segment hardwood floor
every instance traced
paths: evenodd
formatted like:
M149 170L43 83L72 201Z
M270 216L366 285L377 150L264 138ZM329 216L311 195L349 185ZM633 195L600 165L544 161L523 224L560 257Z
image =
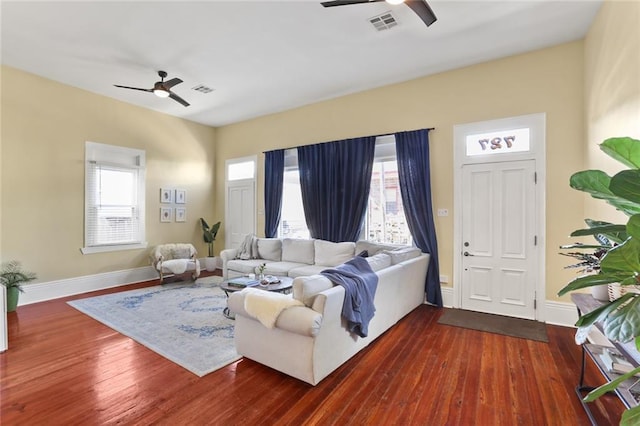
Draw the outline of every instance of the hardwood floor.
M68 300L124 290L120 288L19 307L17 312L9 314L9 350L0 355L0 423L7 425L89 425L110 424L235 425L272 424L347 425L588 425L589 421L574 393L579 373L580 349L573 342L573 329L548 325L549 344L437 324L441 310L424 305L417 309L315 387L306 384L249 360L241 360L201 379L152 351L68 306ZM624 408L615 396L606 396L593 405L600 425L617 424ZM589 361L586 379L590 383L600 383L602 378ZM158 284L152 282L125 287L129 289Z

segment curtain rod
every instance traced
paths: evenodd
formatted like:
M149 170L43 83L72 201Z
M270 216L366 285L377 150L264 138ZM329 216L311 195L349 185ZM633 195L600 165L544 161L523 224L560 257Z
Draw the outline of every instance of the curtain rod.
M394 132L396 133L392 133L373 135L369 135L375 137L389 136L396 135L394 134L399 132ZM429 131L434 130L436 129L433 127L429 128L421 129L416 129L412 131L419 130L425 130ZM295 149L298 147L291 147L289 148L282 148L286 150L289 149ZM269 151L264 151L262 152L263 154L270 151L275 151L273 150L267 150ZM316 142L315 144L322 143L328 143L326 142ZM313 145L313 144L309 144L309 145ZM408 130L411 131L413 130ZM351 138L346 138L349 139Z
M395 133L399 133L400 132L395 132L393 133L382 134L376 135L371 135L375 137L390 136L395 135ZM421 129L410 130L408 131L423 130L429 130L427 131L435 130L435 128L433 127L429 128ZM401 131L404 132L406 131Z

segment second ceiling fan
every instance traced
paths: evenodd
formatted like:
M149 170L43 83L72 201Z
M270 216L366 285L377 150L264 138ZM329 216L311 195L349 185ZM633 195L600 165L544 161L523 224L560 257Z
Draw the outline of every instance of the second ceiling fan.
M320 3L325 7L330 7L350 5L385 1L391 4L399 4L404 3L414 11L427 26L429 26L434 23L437 19L433 11L426 1L422 0L334 0Z
M153 88L142 88L119 85L113 85L116 87L133 90L148 92L153 93L157 96L163 98L169 97L187 108L190 104L171 90L172 87L183 82L180 78L173 78L167 81L164 81L168 74L164 71L158 71L158 76L162 79L154 84Z

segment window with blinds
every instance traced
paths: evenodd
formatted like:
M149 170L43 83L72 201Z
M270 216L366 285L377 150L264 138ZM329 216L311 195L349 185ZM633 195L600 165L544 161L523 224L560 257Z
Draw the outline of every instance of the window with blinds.
M141 248L146 247L144 221L145 165L145 151L88 142L85 147L86 159L85 188L85 246L82 250L84 254L99 252Z

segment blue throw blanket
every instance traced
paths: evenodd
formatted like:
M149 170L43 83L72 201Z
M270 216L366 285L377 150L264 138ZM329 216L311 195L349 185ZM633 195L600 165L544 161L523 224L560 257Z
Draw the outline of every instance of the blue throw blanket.
M368 334L368 324L375 314L374 298L377 287L378 277L372 270L366 259L358 256L332 269L328 269L321 272L321 275L326 277L334 283L345 288L345 300L343 304L342 315L347 321L349 331L356 334L361 337L366 337Z

